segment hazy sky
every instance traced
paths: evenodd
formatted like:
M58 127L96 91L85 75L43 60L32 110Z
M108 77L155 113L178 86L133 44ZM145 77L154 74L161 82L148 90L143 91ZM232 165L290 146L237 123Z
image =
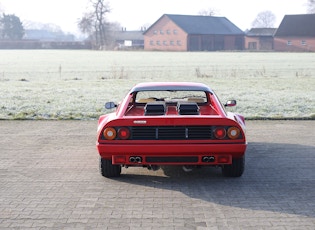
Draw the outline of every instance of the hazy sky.
M304 14L307 10L306 4L307 0L160 0L156 1L152 0L108 0L113 11L108 16L108 20L118 22L128 30L135 30L139 29L144 25L150 25L155 22L158 18L164 14L178 14L197 15L200 10L212 8L218 12L216 16L222 16L226 17L242 30L249 29L253 21L259 12L269 10L275 14L277 18L276 27L279 25L284 15L289 14ZM77 26L78 19L82 17L83 13L87 11L89 6L89 0L0 0L0 5L6 14L14 14L19 17L22 21L26 20L47 23L52 23L58 25L65 31L70 32L74 32L78 31Z

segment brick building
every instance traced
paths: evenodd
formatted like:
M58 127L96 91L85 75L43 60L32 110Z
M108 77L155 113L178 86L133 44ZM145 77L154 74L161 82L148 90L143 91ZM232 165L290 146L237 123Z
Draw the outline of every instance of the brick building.
M269 51L273 50L273 36L276 30L276 28L252 28L246 33L245 40L245 48L246 50L257 51Z
M150 27L147 30L144 34L144 50L177 51L207 51L230 50L244 50L244 32L236 26L225 17L203 16L182 15L164 14Z
M288 51L295 52L308 51L315 52L315 14L302 14L300 15L285 15L279 27L275 33L274 38L274 51Z

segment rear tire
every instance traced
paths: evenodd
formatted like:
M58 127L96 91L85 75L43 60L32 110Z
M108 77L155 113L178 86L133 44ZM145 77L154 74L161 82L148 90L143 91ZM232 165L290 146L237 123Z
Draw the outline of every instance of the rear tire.
M233 158L232 160L232 164L230 165L226 165L222 166L222 172L224 176L229 177L238 177L242 176L243 173L245 169L245 156L244 156L240 158Z
M99 163L101 175L108 178L115 177L116 177L120 176L121 172L121 166L119 165L113 165L111 160L104 159L100 157Z

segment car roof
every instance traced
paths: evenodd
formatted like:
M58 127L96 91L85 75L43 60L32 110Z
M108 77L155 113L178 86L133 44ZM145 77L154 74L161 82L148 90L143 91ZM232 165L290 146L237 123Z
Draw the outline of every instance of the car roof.
M140 83L136 85L131 89L130 93L132 93L142 91L204 91L213 94L213 91L206 85L202 83L186 82L149 82L147 83Z

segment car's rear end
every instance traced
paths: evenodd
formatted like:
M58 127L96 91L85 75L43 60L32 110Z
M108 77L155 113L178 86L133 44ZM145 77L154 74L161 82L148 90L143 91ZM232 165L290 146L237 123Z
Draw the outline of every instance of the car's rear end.
M165 117L141 117L126 119L119 119L108 122L103 128L99 130L97 147L101 157L104 159L110 160L113 165L132 166L143 166L150 167L159 165L212 166L217 166L232 165L234 159L243 159L246 148L246 144L245 133L239 123L234 120L228 118L199 116Z

